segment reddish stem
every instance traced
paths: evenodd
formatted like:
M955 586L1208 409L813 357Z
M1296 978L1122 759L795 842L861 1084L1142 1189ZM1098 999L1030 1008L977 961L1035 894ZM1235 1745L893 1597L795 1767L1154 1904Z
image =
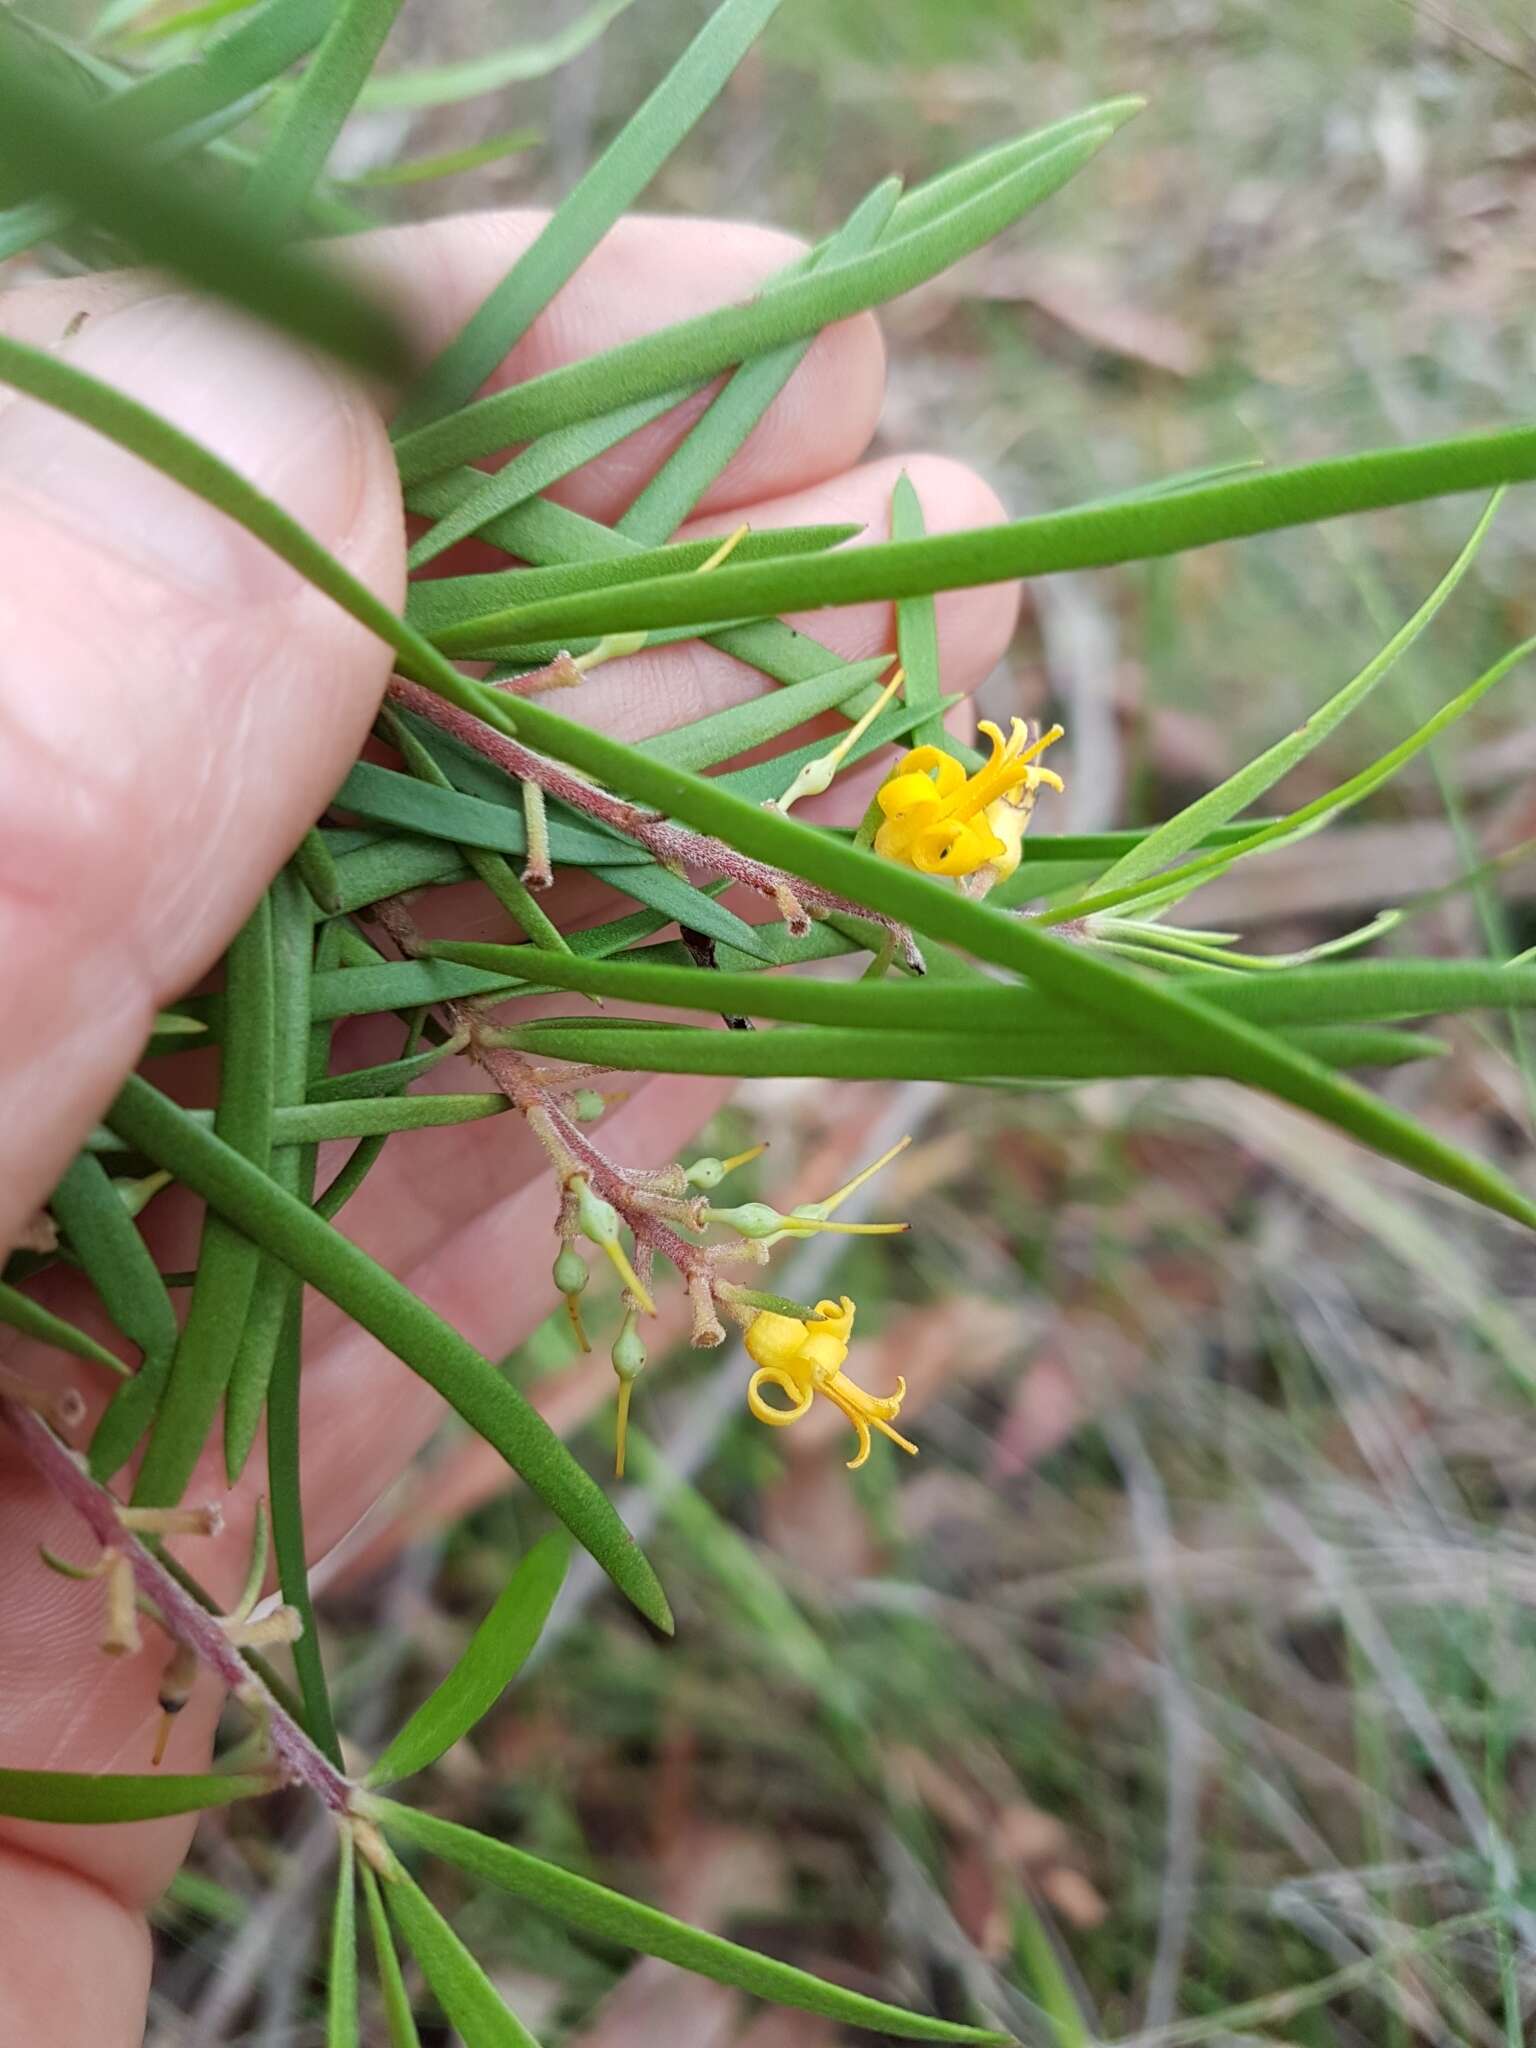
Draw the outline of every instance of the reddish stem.
M269 1694L226 1635L217 1618L206 1611L120 1522L116 1496L92 1479L82 1460L34 1414L16 1402L0 1398L0 1415L16 1437L33 1466L55 1493L82 1518L102 1547L128 1557L138 1592L155 1606L169 1634L218 1675L230 1690L246 1694L253 1686L262 1693L270 1739L288 1780L306 1786L338 1814L348 1811L353 1787Z
M791 931L799 936L808 928L806 909L852 916L894 933L908 963L921 972L922 959L906 929L886 916L747 857L717 838L692 831L601 789L560 764L499 733L422 686L397 677L389 683L389 698L451 735L520 781L533 783L552 796L639 842L661 862L706 870L745 886L775 902Z

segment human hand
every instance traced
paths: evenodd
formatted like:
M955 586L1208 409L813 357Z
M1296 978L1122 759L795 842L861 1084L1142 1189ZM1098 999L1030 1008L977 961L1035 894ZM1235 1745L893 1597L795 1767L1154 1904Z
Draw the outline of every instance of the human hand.
M132 458L38 404L0 397L0 558L6 565L0 656L0 1075L0 1247L15 1241L138 1056L154 1012L208 969L335 788L366 737L389 672L387 650L238 528ZM312 358L216 309L123 274L41 285L0 300L0 330L50 347L163 412L261 485L392 605L403 594L405 538L398 483L376 400ZM46 2048L113 2048L141 2040L149 1970L146 1912L185 1854L191 1821L89 1829L0 1822L0 2038ZM554 1304L544 1157L509 1120L413 1135L392 1146L346 1213L346 1230L494 1357L513 1347ZM9 1444L0 1440L0 1765L96 1771L148 1767L164 1645L113 1661L100 1654L98 1601L47 1573L38 1548L85 1557L82 1529ZM705 500L693 531L851 520L882 538L896 473L908 469L935 532L1001 516L980 478L935 455L861 463L880 414L885 360L867 315L826 333ZM612 234L500 369L501 385L751 292L796 252L788 237L723 223L632 219ZM321 1299L306 1316L304 1479L312 1554L328 1551L419 1447L441 1417L439 1397ZM369 235L343 251L399 308L425 356L446 342L539 226L532 214L495 214ZM615 663L560 707L636 738L752 694L762 679L714 650L689 644ZM604 1126L613 1151L640 1161L671 1158L717 1100L713 1083L643 1081ZM551 493L591 516L615 518L697 415L697 400L636 435ZM1015 593L995 587L938 601L946 688L971 689L1005 649ZM230 1496L210 1458L188 1497L225 1500L226 1533L188 1558L213 1592L233 1595L243 1575L261 1462ZM94 1414L107 1395L84 1366L0 1333L0 1361L32 1380L80 1386ZM889 606L852 607L817 623L817 634L850 659L892 646ZM205 1768L220 1701L206 1677L173 1732L167 1769ZM166 1264L189 1264L198 1228L193 1208L166 1199L145 1220ZM110 1343L95 1297L58 1271L38 1283L39 1298Z

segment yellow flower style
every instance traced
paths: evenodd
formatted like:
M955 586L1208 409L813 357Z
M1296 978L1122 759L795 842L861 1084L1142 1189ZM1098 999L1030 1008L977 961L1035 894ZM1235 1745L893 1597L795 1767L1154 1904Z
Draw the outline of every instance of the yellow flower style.
M869 1458L872 1427L914 1456L918 1448L890 1426L899 1411L905 1392L905 1379L898 1378L894 1395L882 1398L871 1395L842 1373L855 1313L855 1302L845 1295L838 1303L826 1299L817 1304L815 1320L809 1322L772 1311L758 1311L746 1331L746 1348L758 1367L748 1385L748 1405L755 1418L769 1426L782 1427L806 1415L818 1393L831 1400L854 1428L859 1448L848 1469L857 1470ZM762 1389L773 1386L791 1400L787 1409L767 1402Z
M883 818L874 839L876 853L931 875L964 877L990 866L990 882L1006 878L1019 866L1023 836L1039 787L1064 788L1059 775L1037 764L1038 756L1063 735L1058 725L1031 743L1026 723L1015 716L1007 740L994 722L982 721L979 728L991 743L991 759L969 777L954 757L931 745L909 750L875 797Z

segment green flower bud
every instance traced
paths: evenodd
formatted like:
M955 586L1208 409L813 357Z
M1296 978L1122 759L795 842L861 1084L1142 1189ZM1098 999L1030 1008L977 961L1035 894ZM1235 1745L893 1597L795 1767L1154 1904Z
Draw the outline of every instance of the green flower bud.
M581 1294L588 1284L589 1276L587 1265L572 1245L563 1245L554 1263L553 1276L555 1284L562 1294L568 1297Z
M626 1317L613 1347L611 1357L615 1372L622 1381L633 1382L645 1368L647 1361L646 1348L634 1320L632 1311Z
M577 1193L577 1211L578 1227L583 1235L604 1248L618 1240L619 1219L616 1211L610 1203L593 1193L584 1179L576 1179L571 1184Z
M686 1169L685 1178L688 1184L709 1192L719 1186L725 1175L726 1169L724 1162L717 1157L705 1156L696 1160Z
M707 1221L722 1224L748 1239L765 1239L784 1229L786 1219L768 1204L761 1202L750 1202L731 1209L710 1209L707 1213Z
M607 1105L602 1093L592 1089L580 1089L570 1097L567 1105L570 1113L578 1122L587 1123L597 1121L604 1113Z

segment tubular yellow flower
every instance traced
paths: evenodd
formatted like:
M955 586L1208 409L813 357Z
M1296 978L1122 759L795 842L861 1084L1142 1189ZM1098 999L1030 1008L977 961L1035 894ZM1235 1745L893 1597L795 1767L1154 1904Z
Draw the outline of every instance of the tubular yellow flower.
M991 759L969 777L955 758L932 745L909 750L875 798L884 820L874 835L875 852L928 874L965 877L990 864L1000 879L1018 866L1023 832L1040 786L1063 789L1060 777L1037 764L1039 754L1063 735L1058 725L1031 743L1025 721L1014 717L1007 739L995 723L983 720L979 729L991 742Z
M873 1396L842 1373L855 1313L853 1299L843 1296L838 1303L826 1299L817 1304L815 1319L808 1321L766 1310L757 1312L746 1332L746 1347L757 1366L748 1386L748 1405L754 1417L768 1426L783 1427L807 1414L817 1393L832 1401L853 1427L859 1447L848 1468L857 1471L870 1455L872 1427L913 1456L918 1448L890 1426L900 1409L905 1391L905 1379L898 1378L895 1393L888 1397ZM762 1391L769 1385L789 1398L788 1408L769 1403Z

